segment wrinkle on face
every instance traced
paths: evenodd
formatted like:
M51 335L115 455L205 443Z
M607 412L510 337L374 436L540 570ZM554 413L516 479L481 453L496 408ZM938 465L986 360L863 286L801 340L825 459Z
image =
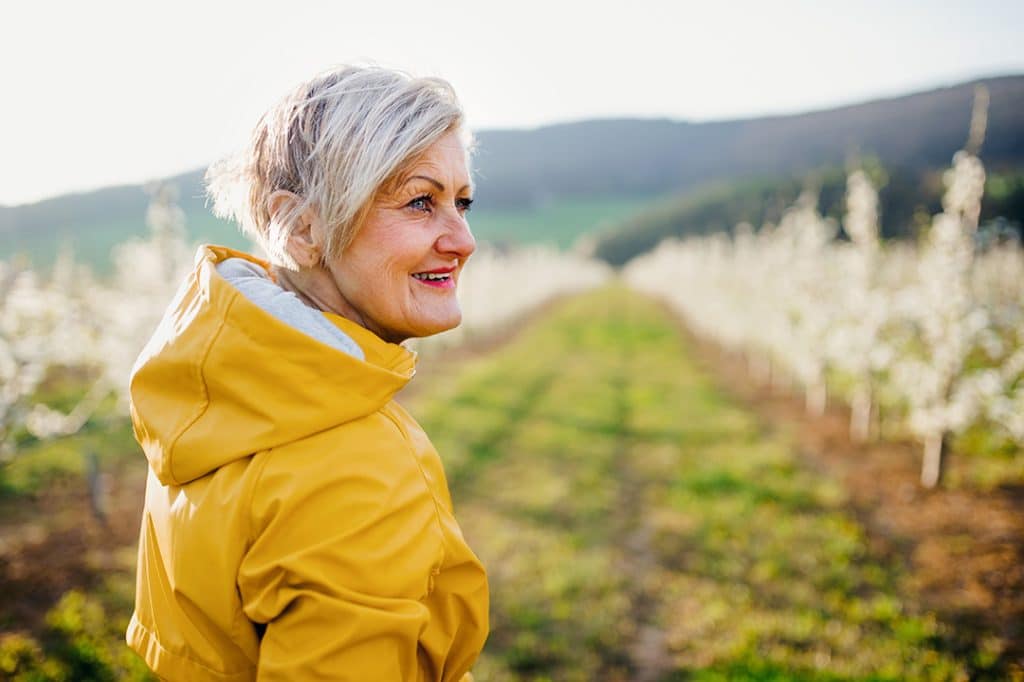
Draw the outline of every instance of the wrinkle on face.
M326 264L341 300L349 311L347 315L386 340L398 342L411 337L432 335L459 325L461 314L455 293L461 268L476 247L459 200L469 197L471 186L464 148L456 133L447 133L406 168L403 182L377 196L357 234L339 256ZM428 285L414 278L413 273L455 267L451 275L454 287L444 288ZM410 202L425 195L431 196L429 212L410 207Z

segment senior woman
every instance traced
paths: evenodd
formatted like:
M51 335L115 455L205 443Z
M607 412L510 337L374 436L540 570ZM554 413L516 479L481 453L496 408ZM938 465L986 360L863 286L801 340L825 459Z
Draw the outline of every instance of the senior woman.
M381 68L343 67L305 82L261 119L243 156L211 168L207 178L219 212L236 218L267 254L266 261L222 247L206 246L136 365L131 380L132 419L150 465L140 540L136 603L126 640L162 679L195 681L290 680L466 680L487 635L488 594L485 571L466 543L455 520L440 459L420 427L392 398L414 375L415 355L399 343L450 329L461 322L455 287L464 264L475 248L465 217L472 201L463 114L449 85L438 79L416 79Z

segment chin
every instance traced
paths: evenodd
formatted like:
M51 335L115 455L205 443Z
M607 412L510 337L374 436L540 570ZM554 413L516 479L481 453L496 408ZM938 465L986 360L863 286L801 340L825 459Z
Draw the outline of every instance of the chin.
M412 336L421 338L435 335L458 327L462 320L462 315L460 310L457 309L447 314L435 317L429 320L424 320Z

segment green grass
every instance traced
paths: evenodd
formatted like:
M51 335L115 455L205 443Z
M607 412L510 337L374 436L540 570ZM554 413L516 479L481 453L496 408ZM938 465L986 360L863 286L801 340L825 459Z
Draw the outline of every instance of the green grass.
M0 464L0 502L8 505L17 504L20 498L44 493L49 486L61 479L84 479L88 471L90 456L105 471L132 460L138 460L142 455L134 439L128 418L118 409L115 396L110 395L80 431L68 437L40 440L23 431L15 433L16 450L10 461ZM75 370L57 370L51 372L35 397L37 401L68 414L80 401L88 388L90 380L88 373Z
M113 266L111 256L114 247L130 239L143 238L148 234L144 212L135 219L118 219L81 225L58 231L37 232L27 231L14 231L5 235L0 247L0 260L8 260L17 257L25 257L34 267L47 268L53 264L60 249L69 247L78 262L88 265L101 276L111 274ZM217 219L211 213L205 211L201 213L189 213L186 217L189 239L199 242L211 242L245 250L251 250L250 242L232 225Z
M90 594L76 589L69 590L47 614L44 627L34 636L19 632L0 633L0 679L22 682L66 681L71 682L111 682L124 680L146 682L156 679L141 658L124 644L124 633L127 627L134 598L134 583L132 576L134 553L120 558L120 566Z
M568 302L498 354L468 366L458 380L434 391L422 391L413 409L443 455L464 533L489 568L492 592L492 633L476 672L478 680L629 680L653 665L664 680L948 680L987 675L972 661L957 660L943 646L944 626L904 597L899 569L870 555L864 531L846 509L844 493L834 482L800 468L785 437L765 433L755 418L717 391L689 358L673 323L655 304L613 288ZM635 644L642 631L653 629L660 633L660 652L653 657Z
M78 433L70 437L41 441L28 438L19 446L11 461L0 467L0 499L15 498L8 503L15 503L19 497L39 494L59 479L85 479L89 465L87 458L93 455L102 469L106 470L143 457L132 435L130 424L125 418L117 418L109 421L89 423Z
M626 197L615 197L604 199L560 199L543 206L518 210L492 210L484 208L475 208L469 217L471 227L477 240L501 244L546 243L563 249L570 247L582 235L595 233L639 212L654 200L650 198Z

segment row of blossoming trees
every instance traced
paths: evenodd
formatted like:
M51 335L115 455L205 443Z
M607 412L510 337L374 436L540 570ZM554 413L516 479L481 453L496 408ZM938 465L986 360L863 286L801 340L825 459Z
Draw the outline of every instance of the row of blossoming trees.
M114 275L100 279L86 267L76 263L70 251L61 254L52 270L45 274L23 264L0 261L0 465L14 457L20 433L44 439L75 433L115 399L114 416L127 414L126 390L133 361L156 326L180 282L192 267L195 249L187 240L184 215L177 205L174 187L159 184L150 188L152 198L147 217L150 233L146 238L133 240L114 248ZM510 324L527 311L554 296L597 285L611 274L608 267L587 259L541 247L501 253L481 248L464 271L460 289L465 321L461 328L419 346L423 348L450 346ZM37 401L40 387L53 372L72 373L83 380L83 396L70 411L59 411Z
M113 397L120 412L126 412L125 392L132 363L159 320L176 287L191 264L192 251L185 239L184 215L175 202L174 188L158 185L151 188L152 201L146 215L150 236L121 244L113 251L114 275L99 280L89 268L76 262L70 250L63 251L47 274L19 262L0 262L0 433L0 466L15 455L17 435L25 432L42 439L74 434ZM83 396L69 412L59 411L37 401L38 389L55 371L79 377L83 385Z
M666 242L627 265L626 276L631 285L666 299L697 333L746 356L754 376L797 383L805 389L808 411L822 413L830 393L850 404L851 436L861 441L869 436L874 415L894 421L923 444L922 484L928 487L938 484L951 437L971 427L990 429L1017 446L1024 446L1024 252L1014 240L982 247L976 231L986 175L981 161L972 151L961 150L944 176L943 207L917 245L879 242L877 194L867 175L858 169L848 177L847 210L841 226L848 240L836 239L841 225L817 212L815 195L806 192L776 225L765 225L756 232L748 225L739 225L733 234ZM978 149L984 126L984 109L977 106L967 149Z

